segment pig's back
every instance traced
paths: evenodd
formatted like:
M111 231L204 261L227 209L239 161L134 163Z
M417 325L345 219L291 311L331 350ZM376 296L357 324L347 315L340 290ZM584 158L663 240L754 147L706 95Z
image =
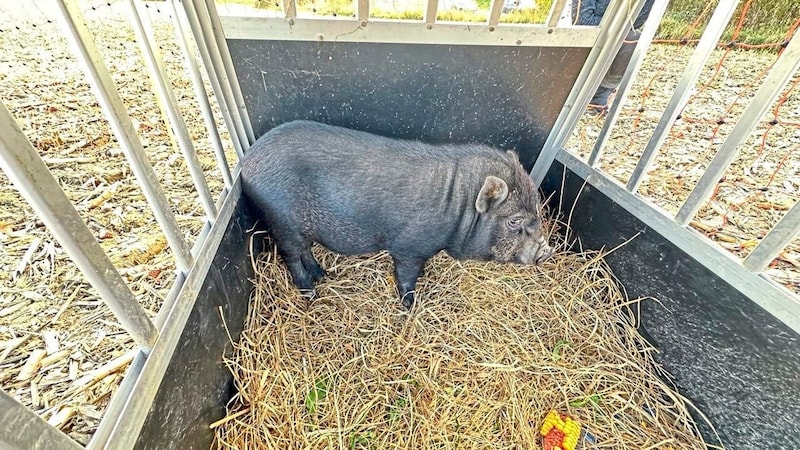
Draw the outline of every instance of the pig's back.
M364 132L310 121L297 120L280 125L271 130L250 149L246 158L253 160L252 166L259 166L264 162L294 165L298 163L304 166L353 168L357 169L361 167L373 169L383 166L395 164L395 171L407 167L434 164L454 164L459 160L470 157L484 157L495 161L500 153L493 149L483 145L446 145L434 146L417 141L393 139Z

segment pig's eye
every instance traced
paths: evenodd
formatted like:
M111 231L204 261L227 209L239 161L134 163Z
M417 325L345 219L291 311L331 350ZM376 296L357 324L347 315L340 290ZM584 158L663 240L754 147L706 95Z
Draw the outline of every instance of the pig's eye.
M520 230L523 220L521 217L514 217L507 220L506 224L509 229L516 231Z

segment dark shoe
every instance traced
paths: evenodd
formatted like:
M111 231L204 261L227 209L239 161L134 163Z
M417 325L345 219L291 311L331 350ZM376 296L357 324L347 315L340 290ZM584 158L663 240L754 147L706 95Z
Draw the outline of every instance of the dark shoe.
M588 108L589 112L593 114L600 114L605 113L608 109L610 104L609 100L614 91L614 88L608 88L600 86L593 97L590 101Z

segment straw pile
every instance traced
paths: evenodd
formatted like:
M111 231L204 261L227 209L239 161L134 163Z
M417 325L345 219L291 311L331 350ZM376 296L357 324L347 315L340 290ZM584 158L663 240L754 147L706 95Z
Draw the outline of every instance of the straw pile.
M442 253L430 260L417 288L417 304L410 313L403 310L395 294L391 260L385 252L367 257L344 257L316 247L315 253L330 275L317 286L318 298L309 303L300 297L275 251L262 253L256 261L257 276L250 312L241 339L227 361L239 392L230 403L228 416L216 423L216 448L317 449L329 448L412 449L486 448L540 448L542 420L551 409L576 416L587 432L584 448L691 449L706 448L687 410L687 402L660 378L666 376L651 357L652 349L632 326L631 303L621 291L599 253L559 254L541 267L456 261Z

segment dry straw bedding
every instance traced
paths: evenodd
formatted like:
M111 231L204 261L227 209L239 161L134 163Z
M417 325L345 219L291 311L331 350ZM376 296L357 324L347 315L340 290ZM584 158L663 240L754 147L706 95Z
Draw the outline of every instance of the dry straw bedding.
M633 326L631 303L612 276L600 253L561 253L540 267L478 262L459 262L441 253L430 260L419 283L417 304L410 313L401 308L393 283L391 258L385 253L348 258L317 247L314 251L330 275L317 286L319 297L308 304L291 284L290 276L274 252L263 252L254 263L258 275L244 332L227 360L239 391L229 405L227 417L215 425L217 449L361 448L365 449L540 448L542 420L551 408L575 415L596 440L596 448L706 448L697 433L685 400L664 381L670 377L652 360L652 349Z

